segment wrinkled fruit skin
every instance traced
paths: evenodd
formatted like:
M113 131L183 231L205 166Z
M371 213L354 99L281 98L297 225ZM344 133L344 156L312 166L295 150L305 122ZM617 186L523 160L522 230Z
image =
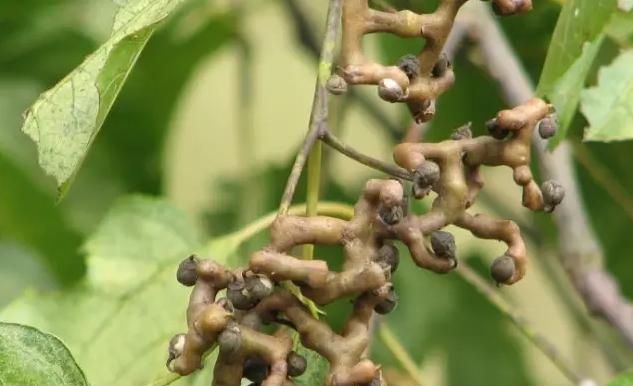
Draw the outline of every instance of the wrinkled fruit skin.
M229 326L223 331L220 334L217 341L221 351L225 353L230 354L238 352L241 346L241 336L240 331L238 325L234 323Z
M337 74L333 74L328 80L326 84L327 90L334 95L341 95L345 93L348 89L348 85L344 78Z
M405 94L405 93L401 86L394 80L389 78L385 78L380 81L378 87L378 93L381 98L386 101L394 103L403 99Z
M381 302L376 305L374 309L375 312L382 315L387 314L393 311L396 307L398 303L399 298L395 291L392 287L387 297Z
M433 77L437 78L442 77L450 66L450 62L446 53L442 53L434 67L433 66L432 73Z
M288 375L291 377L296 377L300 376L304 373L307 368L307 362L305 358L301 355L295 352L296 351L291 351L288 355L286 360L288 365Z
M176 275L177 281L181 284L189 287L195 285L198 277L197 272L197 262L196 257L192 255L184 260L180 263Z
M420 70L420 64L418 58L414 55L410 54L404 56L400 58L398 62L398 66L407 76L411 80L415 79L418 75Z
M427 195L431 190L433 186L440 178L440 169L436 162L426 160L414 172L414 178L413 193L415 198L420 199Z
M565 192L563 186L557 182L552 180L549 180L544 182L541 186L541 190L543 195L543 199L545 204L544 210L547 212L553 211L557 205L561 203L565 196Z
M505 283L514 275L515 269L515 265L514 260L510 257L505 255L495 259L492 264L490 269L491 275L497 284L501 284Z
M435 254L439 257L450 259L454 259L456 256L456 246L454 237L451 233L444 231L434 231L431 235L431 245L433 250Z
M379 249L378 254L376 258L376 262L382 266L389 269L391 273L395 272L399 264L399 252L397 248L392 244L385 244Z
M507 129L503 129L499 127L496 117L486 122L486 126L490 135L494 138L498 140L502 140L506 138L509 134L509 132Z
M391 207L382 207L379 212L380 219L387 225L394 225L401 221L403 217L403 208L398 205Z

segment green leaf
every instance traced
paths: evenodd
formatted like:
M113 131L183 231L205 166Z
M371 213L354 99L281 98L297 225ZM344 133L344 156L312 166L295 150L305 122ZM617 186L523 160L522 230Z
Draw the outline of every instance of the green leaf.
M556 108L559 123L559 127L554 138L549 141L549 146L553 148L563 139L566 137L568 129L576 112L576 108L581 98L581 92L584 86L584 81L578 81L581 79L585 79L604 39L604 35L600 35L596 40L584 44L582 53L574 62L563 76L559 78L554 87L548 95L549 100Z
M615 379L607 384L606 386L633 386L633 373L629 372L619 376Z
M179 261L189 254L201 249L196 230L181 212L159 199L134 196L121 200L111 211L87 243L88 259L88 275L86 281L75 289L49 295L31 292L11 304L0 313L0 319L32 325L55 334L67 343L94 386L125 385L138 386L147 384L158 374L165 374L166 345L171 336L186 329L185 311L190 289L179 285L175 279L175 272ZM217 260L221 262L232 252L215 248ZM204 371L199 378L207 385L210 375Z
M309 386L325 384L325 380L329 370L329 363L320 355L312 350L306 348L302 345L300 343L297 349L297 353L303 356L307 361L307 368L305 373L299 377L292 379L297 386Z
M10 386L87 386L88 384L81 370L77 365L71 353L58 338L40 331L32 327L15 324L0 322L0 384Z
M561 117L558 141L564 136L577 108L579 94L586 80L587 74L597 54L604 28L616 8L616 0L570 0L565 2L552 37L551 42L537 89L537 93L550 99Z
M37 143L40 164L44 170L55 178L62 197L68 188L73 177L80 166L124 83L149 38L157 27L179 4L182 0L138 0L127 2L116 15L111 37L79 66L54 87L41 95L28 111L22 130Z
M590 125L583 136L586 141L605 141L624 140L633 138L633 110L631 106L633 102L633 51L625 51L616 58L611 64L600 69L597 86L583 90L581 110L586 117Z

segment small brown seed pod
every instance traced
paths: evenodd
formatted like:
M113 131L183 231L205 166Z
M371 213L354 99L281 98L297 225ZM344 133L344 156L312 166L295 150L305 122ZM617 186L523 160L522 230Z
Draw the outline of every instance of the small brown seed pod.
M546 212L550 212L554 210L557 205L561 203L565 195L565 191L562 185L557 182L552 180L549 180L542 183L541 189L543 196L544 204L544 209Z
M452 134L450 138L453 140L469 139L473 137L472 130L471 131L472 123L473 122L469 122L462 126L461 126L455 130Z
M228 299L236 309L243 310L247 310L253 308L257 303L258 299L256 299L247 292L245 281L241 278L237 278L232 281L228 284L226 295Z
M450 62L448 57L446 53L444 52L443 52L438 59L432 70L432 76L436 78L443 77L446 72L449 67L450 69Z
M425 197L429 193L433 186L440 178L440 169L437 163L432 161L426 160L415 169L414 174L413 196L418 199Z
M334 95L341 95L348 91L348 85L344 78L337 74L332 74L328 79L326 85L327 90Z
M184 348L186 334L178 334L170 339L168 349L168 357L166 365L169 369L172 361L179 357L182 353Z
M494 138L498 140L502 140L506 138L509 134L509 130L501 128L498 124L497 120L498 119L495 118L491 119L486 122L486 126L490 135Z
M375 259L376 262L386 269L389 269L391 273L395 272L399 264L399 251L394 245L390 243L385 243L378 251L378 253Z
M197 266L198 262L197 258L193 254L180 263L177 270L176 277L178 282L185 286L191 286L195 285L198 277L197 272Z
M261 383L268 377L269 371L268 364L262 358L257 356L247 358L244 362L243 369L243 376L249 380L257 384Z
M541 138L546 139L553 137L556 133L558 125L557 118L556 114L550 114L538 123L538 131Z
M506 283L514 275L515 271L515 264L513 259L507 255L503 255L495 259L492 264L490 269L491 275L497 284L501 284Z
M274 286L271 280L267 276L260 274L247 277L245 281L245 288L249 296L256 301L258 301L266 297L272 293Z
M241 346L241 334L238 323L231 323L220 333L217 339L218 344L221 352L228 354L233 354L239 351Z
M456 256L456 245L454 237L451 233L444 231L434 231L431 235L431 246L435 254L439 257L450 259L454 259Z
M387 314L393 311L396 307L398 303L399 297L392 286L387 296L379 303L373 308L375 312L382 315Z
M411 80L415 79L418 75L420 70L420 63L418 59L415 55L409 54L400 58L398 62L398 66L407 76Z
M379 217L385 224L390 225L394 225L400 222L404 215L402 206L398 205L395 205L390 207L386 206L382 206L379 210Z
M404 98L405 93L401 86L394 80L389 78L385 78L380 81L378 87L378 93L381 98L386 101L394 103L399 101Z
M294 351L291 351L288 355L286 359L288 366L288 375L291 377L296 377L300 376L304 373L307 368L307 360L301 355Z

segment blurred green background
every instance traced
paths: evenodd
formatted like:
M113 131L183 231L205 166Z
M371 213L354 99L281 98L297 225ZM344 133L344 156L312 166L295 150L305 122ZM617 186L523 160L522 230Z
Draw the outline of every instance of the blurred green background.
M21 132L22 114L40 94L69 73L108 36L117 5L107 0L7 0L0 2L0 306L6 308L0 319L32 323L65 339L82 367L93 368L119 359L109 357L104 342L76 353L72 334L83 335L84 314L93 310L64 308L90 279L100 275L90 263L91 249L84 241L101 228L110 208L130 204L129 194L161 197L206 241L229 233L276 208L294 155L306 130L316 74L316 58L303 42L288 0L251 0L246 2L190 0L152 37L107 119L67 197L57 204L54 182L39 169L34 144ZM414 268L405 256L395 282L402 301L396 311L385 318L414 360L420 364L425 385L569 385L554 366L510 325L503 316L456 275L440 276ZM520 193L507 170L486 170L486 196L478 204L477 210L519 220L526 236L532 261L529 274L520 284L501 290L534 326L555 343L563 355L600 382L633 363L619 352L615 361L607 361L589 330L596 327L610 343L616 340L600 323L588 322L556 260L556 230L547 215L530 213L520 205ZM630 258L631 213L616 202L596 177L614 180L628 202L633 194L632 143L586 144L578 142L585 124L579 116L572 125L572 139L577 142L577 174L591 220L606 253L606 263L628 297L633 296L633 262ZM483 133L483 123L504 106L495 82L481 65L481 56L474 45L464 43L455 59L456 85L438 101L437 116L428 129L427 139L444 139L458 126L472 120L476 133ZM404 136L410 118L402 106L380 103L373 88L360 90L392 125L390 132L353 98L333 98L333 125L341 139L378 158L390 161L390 148ZM560 7L558 1L536 0L534 10L521 18L498 19L533 80L537 82ZM326 150L322 198L353 203L364 181L378 173ZM90 379L93 384L139 385L161 371L167 336L144 342L144 325L133 333L153 353L139 371L112 370L105 379ZM456 229L460 256L486 275L488 263L504 250L500 243L479 241ZM366 37L366 46L372 56L388 63L419 46L408 41L382 36ZM122 303L102 319L103 324L118 317L122 329L140 313L162 307L163 299L158 296L144 298L142 310L128 311ZM307 17L310 28L319 40L327 3L303 0L295 2ZM169 305L176 325L184 326L185 293L173 280L159 289L172 294ZM377 339L371 351L395 380L404 373L390 351ZM58 324L45 320L43 306L23 306L35 297L46 299L50 312L68 312ZM264 234L243 245L236 258L245 259L252 250L266 242ZM328 318L339 325L347 310L346 303L328 308ZM606 63L617 53L617 45L609 39L599 53ZM431 1L402 1L397 6L428 10ZM116 238L97 256L103 261L116 254ZM317 249L317 253L335 260L339 251ZM294 202L304 202L303 184ZM141 212L139 221L154 214ZM167 335L179 332L164 328Z

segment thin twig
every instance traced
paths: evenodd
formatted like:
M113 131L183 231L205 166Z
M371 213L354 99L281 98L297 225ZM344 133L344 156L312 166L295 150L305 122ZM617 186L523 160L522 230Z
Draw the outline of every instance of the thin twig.
M283 194L278 213L281 215L286 214L291 202L302 171L305 165L307 157L316 141L320 133L327 121L328 107L328 93L325 87L327 80L330 76L338 34L340 27L340 21L342 4L342 0L331 0L329 4L328 11L325 35L322 46L318 68L318 73L311 113L310 120L309 130L306 136L302 147L295 160Z
M326 130L322 135L321 140L344 155L359 162L369 167L383 172L389 175L408 180L412 180L412 175L405 169L395 165L389 164L360 152L351 146L342 142L342 141L328 131Z
M535 143L543 175L547 179L556 180L564 186L566 191L565 199L556 209L553 214L557 228L561 262L578 293L591 313L602 318L618 331L629 347L633 348L633 307L621 293L616 280L604 268L604 256L603 251L589 221L575 176L571 148L568 142L564 141L552 152L547 151L547 143L535 133ZM475 2L468 8L480 47L490 71L499 82L508 105L516 105L530 99L535 93L533 85L497 23L487 8Z
M561 355L555 346L546 338L538 332L534 330L527 320L514 309L500 294L494 287L484 281L481 277L465 264L463 264L458 267L457 271L464 280L474 287L510 320L527 339L550 359L555 366L574 384L581 384L586 378L573 368L572 364L564 358Z
M408 373L411 378L418 386L424 385L420 379L420 372L414 360L410 356L407 351L402 345L387 323L383 320L378 331L378 334L382 342L392 354L394 358L398 361L404 370Z

